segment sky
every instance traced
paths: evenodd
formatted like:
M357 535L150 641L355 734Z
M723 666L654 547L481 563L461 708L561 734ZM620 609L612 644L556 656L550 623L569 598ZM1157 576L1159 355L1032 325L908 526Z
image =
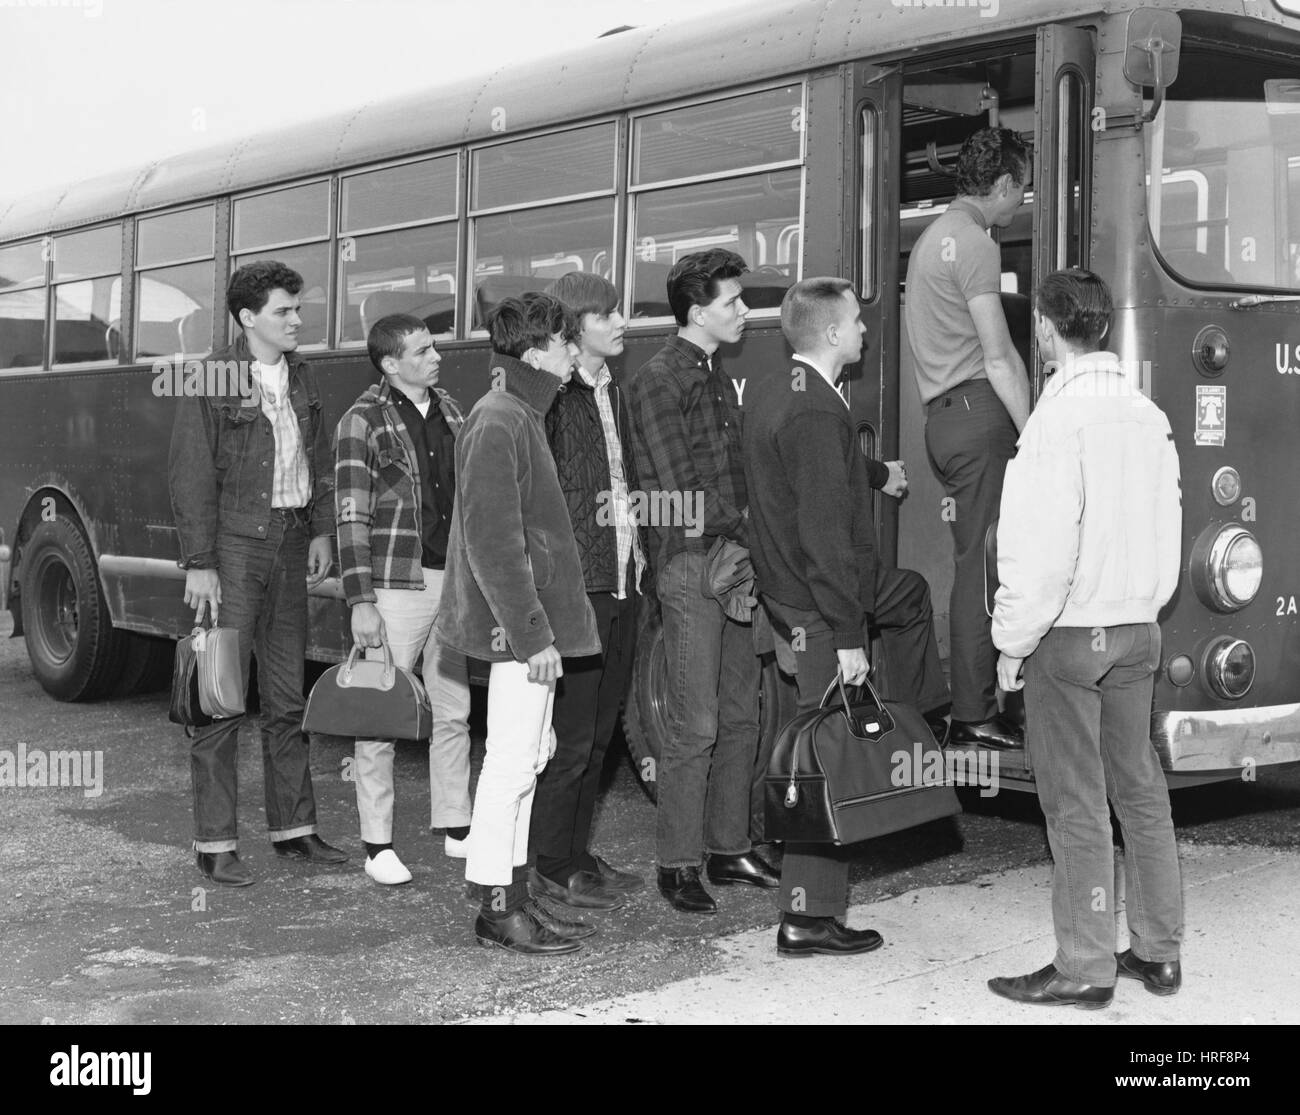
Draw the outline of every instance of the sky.
M357 102L402 93L564 50L621 25L648 26L741 5L746 0L0 0L0 202L12 196L353 107Z

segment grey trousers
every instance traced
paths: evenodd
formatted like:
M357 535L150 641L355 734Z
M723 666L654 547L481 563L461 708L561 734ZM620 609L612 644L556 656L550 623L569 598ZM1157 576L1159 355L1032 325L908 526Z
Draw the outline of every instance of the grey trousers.
M1032 763L1054 863L1052 906L1057 946L1054 966L1070 979L1100 986L1115 984L1116 909L1114 855L1108 798L1123 831L1127 919L1133 952L1143 961L1177 961L1184 932L1181 880L1167 785L1149 735L1154 672L1160 660L1160 630L1156 623L1090 628L1053 627L1026 662L1027 751Z

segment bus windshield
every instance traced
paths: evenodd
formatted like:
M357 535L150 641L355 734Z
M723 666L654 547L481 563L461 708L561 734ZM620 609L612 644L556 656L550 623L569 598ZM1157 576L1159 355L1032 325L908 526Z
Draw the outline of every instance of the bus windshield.
M1300 290L1300 64L1279 62L1223 51L1188 49L1183 52L1179 74L1156 121L1145 129L1150 225L1154 242L1169 269L1196 285Z

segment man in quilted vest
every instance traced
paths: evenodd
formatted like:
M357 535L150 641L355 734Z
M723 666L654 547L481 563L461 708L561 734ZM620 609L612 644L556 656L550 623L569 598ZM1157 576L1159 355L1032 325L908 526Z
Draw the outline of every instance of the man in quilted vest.
M530 839L535 861L529 884L534 891L578 909L612 910L624 905L623 893L642 889L643 878L614 868L588 848L602 765L630 679L635 645L636 602L646 564L629 493L636 490L628 412L618 384L613 378L606 360L622 354L625 321L618 309L618 293L608 280L588 272L571 272L550 285L547 292L560 301L579 324L578 357L574 375L561 388L545 419L546 431L568 507L589 598L596 616L602 653L566 661L564 675L557 684L553 713L557 750L538 780Z
M433 726L429 749L432 827L446 829L446 853L463 858L470 817L468 717L470 701L465 656L440 644L432 633L441 595L454 496L454 440L464 420L453 398L437 386L440 357L424 321L408 314L394 314L377 321L368 335L368 354L380 377L343 416L337 428L335 448L336 510L343 586L351 612L352 636L371 658L380 658L386 641L396 666L410 668L422 654L424 682L432 704ZM395 740L356 740L354 776L361 833L367 851L365 872L379 884L409 883L411 875L392 847Z

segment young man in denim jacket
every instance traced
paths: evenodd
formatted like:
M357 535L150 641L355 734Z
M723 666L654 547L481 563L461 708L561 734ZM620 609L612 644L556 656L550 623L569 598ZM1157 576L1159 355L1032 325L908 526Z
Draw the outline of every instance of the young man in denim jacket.
M208 359L236 363L242 395L181 397L173 429L168 478L186 583L184 597L200 624L209 609L213 623L239 632L242 685L246 688L251 652L256 652L263 721L261 728L269 835L278 855L327 864L343 863L347 856L318 837L307 738L301 730L308 616L307 591L329 573L334 522L329 444L315 380L305 361L296 355L302 276L279 262L260 261L238 268L227 287L227 307L242 331L233 345ZM242 715L198 729L191 744L197 864L202 873L222 886L246 886L255 881L237 855L236 804L237 739Z

